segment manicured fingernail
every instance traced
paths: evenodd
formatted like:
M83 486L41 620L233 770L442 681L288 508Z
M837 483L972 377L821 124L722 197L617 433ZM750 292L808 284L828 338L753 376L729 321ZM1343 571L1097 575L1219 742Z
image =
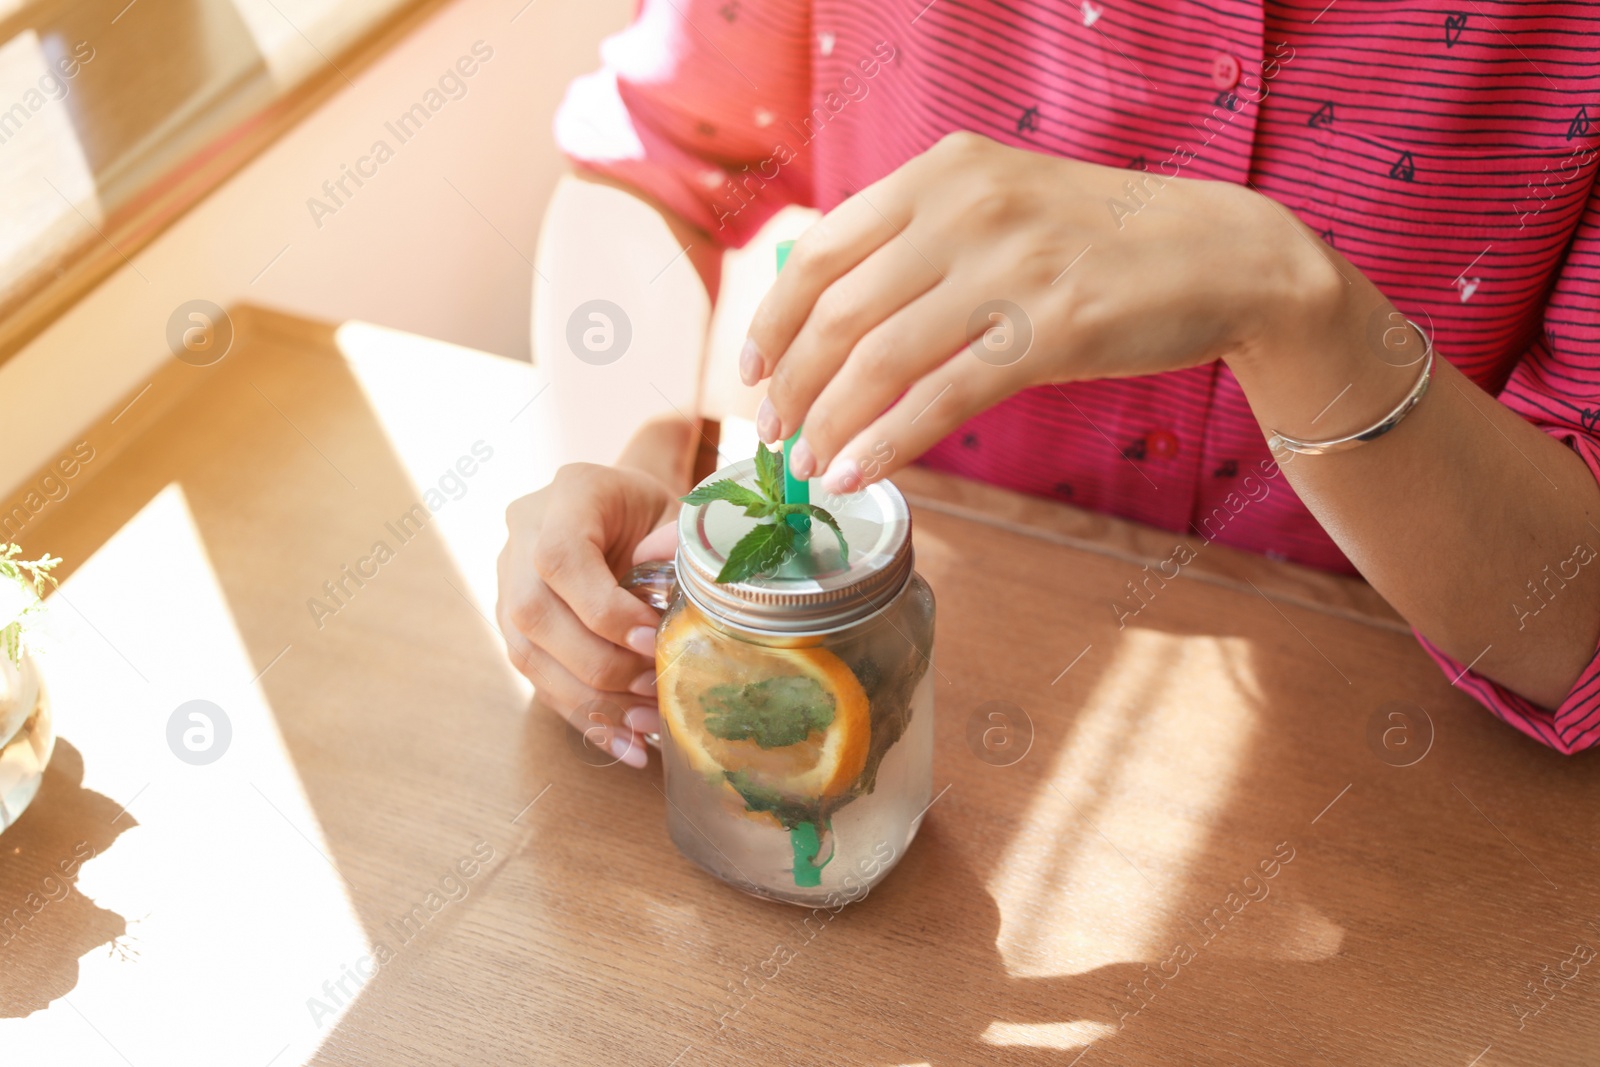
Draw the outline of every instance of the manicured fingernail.
M656 629L649 627L641 626L630 630L626 637L627 646L642 656L655 657Z
M639 675L628 687L630 692L643 696L654 696L657 689L654 670L648 670Z
M631 767L642 769L647 765L648 759L642 742L636 740L631 733L620 733L614 737L608 747L611 754L621 762Z
M739 359L739 372L742 383L747 386L754 386L759 382L764 368L764 361L753 339L747 338L741 351Z
M835 458L822 478L822 485L826 492L842 494L854 493L861 488L862 480L860 468L855 460L841 456Z
M639 706L631 709L625 714L624 721L631 729L640 734L653 733L659 733L661 729L661 719L657 709L645 706Z
M815 472L816 463L815 458L806 441L802 438L795 443L790 451L789 462L789 468L794 477L798 479L809 479Z
M777 441L780 435L781 424L775 408L768 397L763 399L758 409L756 423L758 435L764 443L771 444Z

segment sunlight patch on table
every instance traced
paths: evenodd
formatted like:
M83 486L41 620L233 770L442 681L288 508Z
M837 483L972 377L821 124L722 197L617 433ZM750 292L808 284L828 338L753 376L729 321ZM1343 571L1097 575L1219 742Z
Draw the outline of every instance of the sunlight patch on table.
M263 690L255 677L278 650L246 649L180 486L164 488L65 581L43 615L41 667L54 704L59 735L83 753L84 787L109 799L98 802L120 834L84 865L77 890L127 921L127 933L110 952L106 945L81 945L80 978L66 998L32 1020L0 1020L0 1044L7 1062L210 1067L224 1062L295 1067L308 1061L332 1028L332 1018L313 1023L307 1001L371 950ZM231 727L231 739L219 759L202 766L183 761L168 744L168 722L178 705L198 698L218 705ZM272 670L292 669L293 648Z
M1042 977L1085 973L1110 964L1163 959L1170 951L1178 919L1173 910L1187 885L1192 861L1227 802L1255 727L1259 694L1248 671L1249 643L1237 638L1186 637L1130 628L1109 653L1113 657L1083 706L1048 778L1041 787L989 886L1002 914L997 946L1012 977Z
M1067 1050L1082 1048L1116 1032L1118 1028L1114 1025L1089 1021L1023 1024L996 1021L989 1024L980 1039L986 1044L1005 1047L1022 1047Z
M358 321L349 321L338 327L334 337L384 431L395 458L416 487L416 500L430 511L429 527L440 537L480 610L492 619L496 596L496 560L506 538L504 512L510 501L547 484L554 475L552 395L544 375L527 363Z

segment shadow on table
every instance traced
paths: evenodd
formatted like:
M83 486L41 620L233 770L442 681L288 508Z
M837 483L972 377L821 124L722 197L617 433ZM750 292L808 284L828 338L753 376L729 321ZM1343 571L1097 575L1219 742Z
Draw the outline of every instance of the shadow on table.
M1190 963L1156 972L1168 952L1097 966L1082 973L1031 977L1012 974L1000 949L1001 911L978 870L962 854L961 844L932 819L901 866L853 915L840 915L838 939L849 947L826 945L827 931L806 948L817 955L811 972L787 988L780 975L764 1012L754 1013L725 1044L739 1050L752 1031L759 1032L767 1013L803 1001L820 1017L848 1012L851 999L872 1005L882 1022L870 1031L830 1035L816 1063L928 1064L935 1067L1001 1063L1010 1067L1065 1067L1076 1062L1144 1064L1169 1061L1175 1034L1187 1035L1188 1063L1324 1062L1303 1037L1280 1048L1251 1046L1270 1025L1271 1008L1258 1001L1248 1006L1216 1000L1216 971L1259 952L1250 969L1268 968L1275 953L1261 938L1221 926L1210 936L1187 928L1164 931L1167 942L1192 946ZM1256 922L1284 932L1283 914L1268 920L1264 903L1229 920L1242 926ZM828 988L827 976L843 973L837 953L857 956L849 988ZM1383 1057L1343 1059L1343 1063L1387 1063ZM864 982L860 963L880 961ZM1062 924L1085 922L1085 916L1061 914ZM1337 948L1340 931L1333 927L1326 949Z
M1167 981L1152 971L1166 953L1093 967L1081 973L1033 977L1013 975L1001 950L1001 909L950 821L961 817L950 810L930 816L903 862L869 897L835 915L730 900L731 890L705 878L699 889L714 934L696 953L719 961L731 991L708 1001L687 1024L673 1012L674 1032L695 1044L682 1063L746 1063L825 1064L1046 1067L1076 1064L1169 1062L1175 1033L1189 1035L1190 1063L1323 1063L1306 1038L1290 1031L1283 1050L1249 1046L1262 1029L1272 1030L1274 1007L1258 998L1248 1005L1218 1001L1216 974L1259 952L1246 966L1254 973L1290 956L1265 942L1309 916L1298 901L1269 918L1265 902L1230 922L1258 927L1252 934L1220 927L1212 943L1188 929L1165 932L1169 942L1192 941L1196 956ZM1321 979L1313 965L1337 948L1341 931L1323 919L1324 945L1299 947L1298 981L1312 988ZM617 905L642 911L629 888L596 873L588 891ZM1387 1064L1393 1061L1377 1054L1343 1059L1345 1064ZM740 926L766 932L753 951ZM1061 914L1063 924L1086 921L1085 915ZM788 961L773 973L765 963L775 958ZM851 1020L851 1026L831 1027L828 1020Z
M0 837L0 978L0 1018L24 1018L70 992L78 982L80 957L103 944L116 947L127 931L124 917L98 906L77 890L82 863L106 851L123 831L137 824L115 801L81 786L85 767L80 753L69 743L59 738L38 794L26 813Z

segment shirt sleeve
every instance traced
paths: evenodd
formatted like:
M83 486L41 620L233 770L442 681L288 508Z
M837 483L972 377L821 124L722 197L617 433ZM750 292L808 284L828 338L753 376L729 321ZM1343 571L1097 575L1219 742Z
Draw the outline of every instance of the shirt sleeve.
M811 204L811 172L809 156L787 147L795 139L785 131L808 114L810 71L809 5L803 0L751 3L746 0L644 0L633 23L601 44L602 68L572 81L553 121L558 147L576 164L634 187L708 232L719 245L740 247L779 209L789 203Z
M1576 452L1600 479L1600 344L1600 195L1592 191L1545 311L1542 335L1513 369L1498 400ZM1600 744L1600 649L1591 660L1565 699L1553 712L1542 708L1442 653L1418 633L1422 645L1455 683L1511 726L1568 755ZM1600 541L1599 537L1572 547L1569 562L1580 565L1593 560Z

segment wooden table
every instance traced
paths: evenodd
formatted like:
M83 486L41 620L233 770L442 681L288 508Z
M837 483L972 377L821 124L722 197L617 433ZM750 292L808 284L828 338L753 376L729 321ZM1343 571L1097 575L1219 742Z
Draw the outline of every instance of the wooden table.
M1600 966L1575 948L1600 945L1599 788L1592 759L1558 757L1496 722L1449 685L1367 587L1191 541L1199 557L1120 630L1108 602L1177 543L1174 536L918 471L900 479L914 502L918 566L938 594L936 801L903 864L863 902L815 919L714 884L675 853L664 834L659 772L587 766L509 666L489 620L504 504L550 476L536 440L544 396L533 368L360 326L333 331L253 314L222 363L161 373L146 393L85 436L96 456L22 531L24 546L65 555L67 579L50 605L45 666L63 739L37 804L0 842L0 904L8 915L74 850L93 855L0 952L0 1059L8 1065L633 1064L1593 1064L1600 1060ZM223 757L198 767L176 758L166 737L175 708L197 698L223 707L233 734ZM494 451L403 545L389 528L482 441ZM394 556L329 614L306 605L382 539ZM972 719L1007 703L1010 748L969 743ZM1383 717L1390 702L1412 702L1410 727Z

